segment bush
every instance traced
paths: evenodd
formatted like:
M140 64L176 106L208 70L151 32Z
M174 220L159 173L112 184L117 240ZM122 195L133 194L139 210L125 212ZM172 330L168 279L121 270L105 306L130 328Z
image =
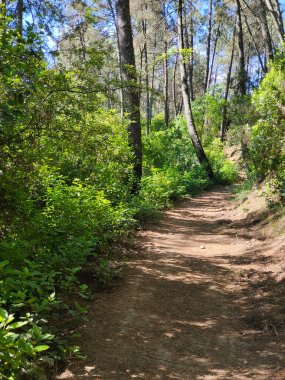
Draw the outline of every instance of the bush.
M259 89L254 92L252 99L253 104L259 116L259 121L251 128L249 157L251 165L251 169L260 181L266 178L274 179L274 189L278 188L281 192L285 182L285 142L284 138L285 130L285 97L284 93L285 73L285 57L280 54L271 65L270 71L266 75L261 84Z
M227 159L223 149L224 147L223 143L219 139L215 139L204 149L208 157L218 182L225 184L229 184L233 182L237 179L238 175L237 169L235 165Z

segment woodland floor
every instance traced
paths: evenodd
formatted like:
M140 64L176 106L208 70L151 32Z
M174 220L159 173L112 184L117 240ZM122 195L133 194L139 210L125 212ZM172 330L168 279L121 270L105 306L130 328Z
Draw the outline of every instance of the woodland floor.
M236 211L231 200L229 191L224 188L217 188L191 199L186 199L175 208L165 212L159 222L139 235L140 249L130 257L123 280L109 292L98 294L88 313L88 322L79 329L81 336L79 344L86 359L72 361L65 371L55 378L59 379L102 379L106 380L125 379L186 379L190 380L231 379L285 379L285 288L282 276L284 272L285 238L263 240L258 235L254 229L255 223Z

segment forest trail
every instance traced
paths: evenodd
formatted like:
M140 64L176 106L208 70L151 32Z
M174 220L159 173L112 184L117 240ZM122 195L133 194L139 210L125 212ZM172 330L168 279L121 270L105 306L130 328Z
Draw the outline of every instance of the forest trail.
M141 234L142 250L132 257L122 283L108 293L99 294L88 313L89 322L79 330L82 335L80 339L81 350L86 359L72 362L56 379L102 379L106 380L125 379L171 379L204 380L285 379L284 332L275 320L269 319L277 295L262 287L262 276L266 275L262 251L266 249L266 242L243 237L243 220L239 219L233 210L229 192L223 188L216 188L197 197L183 201L175 208L164 213L160 222Z

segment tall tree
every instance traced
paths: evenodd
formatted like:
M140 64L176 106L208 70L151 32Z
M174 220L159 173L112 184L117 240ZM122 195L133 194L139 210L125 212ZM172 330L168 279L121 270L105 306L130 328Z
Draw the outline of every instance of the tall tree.
M260 64L262 71L265 72L266 70L266 66L263 62L262 57L257 44L254 36L250 25L248 21L246 13L242 10L242 12L247 29L252 41L254 47ZM267 62L267 59L266 60Z
M191 101L194 101L195 99L193 80L194 70L194 5L192 0L190 2L189 0L188 9L187 6L187 2L185 5L185 23L187 22L186 15L189 14L189 32L186 26L185 29L185 45L188 50L189 48L189 54L190 56L188 62L188 71L187 69L189 88Z
M163 15L164 35L164 55L165 53L163 69L164 71L164 121L166 126L168 126L169 122L169 98L168 91L169 83L168 62L168 54L167 56L168 50L168 45L167 32L168 34L167 25L167 19L166 4L166 0L163 0L163 5L162 3L163 9Z
M178 45L180 53L180 58L179 63L181 79L182 91L183 103L186 121L189 134L199 162L204 165L204 166L210 179L215 179L215 177L210 164L197 133L193 116L189 91L187 80L185 57L183 53L185 49L184 37L183 28L183 0L178 0L177 24L178 34Z
M119 50L119 39L118 24L115 9L114 9L112 0L107 0L107 3L109 7L111 14L112 19L115 27L116 33L116 40L118 49L118 53L119 73L121 82L123 81L122 72L121 56ZM123 95L124 97L123 89L121 89L120 92L120 99L121 103L120 107L121 111L121 115L123 118L124 108L123 109L124 100Z
M283 43L285 39L284 32L284 27L283 22L282 15L279 2L278 0L265 0L268 9L276 29L279 38L281 43Z
M140 112L140 104L136 70L131 21L129 0L117 0L116 3L118 30L118 34L119 50L124 90L124 109L130 118L130 122L128 127L129 143L133 150L135 158L134 168L135 184L133 190L134 192L138 190L139 184L142 174L142 148L141 135Z
M234 57L235 44L236 36L236 24L235 24L233 32L233 36L231 53L230 60L227 73L226 84L224 99L225 100L222 111L222 120L220 130L220 137L222 141L224 141L227 124L227 118L228 104L227 103L229 95L231 78L232 69Z
M144 38L144 50L143 48L144 56L145 72L146 102L146 135L148 135L150 131L151 117L150 96L149 81L150 83L149 76L148 53L147 32L147 20L143 18L142 22L142 26ZM145 8L147 11L147 5L146 3Z
M246 95L247 89L247 83L246 64L245 59L244 38L243 30L242 17L242 10L240 0L236 0L237 8L237 23L238 45L238 74L237 93L240 95Z
M212 25L213 19L212 21L213 15L213 0L210 0L209 3L208 25L207 43L206 54L206 68L205 77L204 88L204 92L207 92L208 88L210 71L210 59L211 49L212 29Z
M266 63L268 64L273 58L274 53L273 48L272 40L267 20L267 15L266 8L264 0L259 0L259 17L261 30L263 39L264 38ZM265 64L265 72L267 67Z
M18 0L17 5L17 29L20 35L22 36L23 32L23 17L24 5L23 0Z

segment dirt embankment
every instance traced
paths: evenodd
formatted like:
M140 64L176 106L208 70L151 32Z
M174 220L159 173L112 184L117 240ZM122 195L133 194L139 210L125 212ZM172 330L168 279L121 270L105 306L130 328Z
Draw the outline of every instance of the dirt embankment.
M131 257L122 283L108 293L98 295L88 314L89 321L79 329L81 333L80 344L82 353L87 359L71 362L65 371L55 378L60 379L102 379L106 380L129 379L241 380L248 379L272 380L285 379L285 322L285 289L282 281L284 276L285 238L271 239L260 235L258 225L262 220L255 219L259 212L249 217L247 210L236 210L227 189L217 188L192 199L186 200L172 210L165 212L160 222L139 235L140 249Z

